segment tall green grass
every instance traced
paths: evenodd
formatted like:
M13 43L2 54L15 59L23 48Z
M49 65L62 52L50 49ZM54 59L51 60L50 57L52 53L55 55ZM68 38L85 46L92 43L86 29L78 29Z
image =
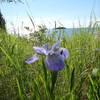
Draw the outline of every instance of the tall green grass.
M71 37L67 36L65 36L65 32L62 37L59 37L55 39L56 33L54 33L50 36L45 36L43 32L39 31L37 37L38 41L33 40L35 37L34 34L30 40L24 37L17 36L16 34L12 35L10 35L2 30L0 30L0 100L99 100L100 98L100 50L96 50L96 48L100 48L100 38L96 39L95 38L94 34L95 28L93 28L89 27L88 30L82 29L81 29L77 31L73 31L73 33ZM40 57L39 61L34 63L34 64L29 65L25 63L26 59L31 57L34 53L33 49L31 48L34 46L41 46L45 43L49 43L51 46L57 39L62 39L63 41L61 44L62 47L68 48L69 52L70 55L68 60L66 60L66 65L65 69L59 72L58 73L58 77L56 81L55 86L53 90L53 95L50 91L50 87L52 87L52 80L51 71L47 70L45 66L43 57ZM98 35L100 32L100 28L96 26L97 30Z

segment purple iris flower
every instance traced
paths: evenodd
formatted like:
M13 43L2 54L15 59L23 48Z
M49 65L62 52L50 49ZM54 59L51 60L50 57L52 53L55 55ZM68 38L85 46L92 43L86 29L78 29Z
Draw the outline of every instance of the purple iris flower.
M64 69L65 65L65 64L64 60L67 59L68 59L69 55L69 53L67 49L65 48L60 48L59 44L63 41L61 40L59 40L55 43L54 43L51 50L49 50L49 45L47 44L44 45L43 48L39 47L33 47L35 51L35 55L31 58L25 61L25 62L29 64L33 63L39 59L39 56L37 55L44 55L46 57L45 62L46 67L50 70L55 71L59 71L63 69Z

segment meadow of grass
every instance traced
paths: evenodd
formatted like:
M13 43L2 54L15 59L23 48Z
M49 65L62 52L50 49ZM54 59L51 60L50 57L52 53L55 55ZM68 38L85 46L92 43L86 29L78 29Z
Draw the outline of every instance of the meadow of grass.
M72 33L71 37L64 35L67 34L62 32L62 37L56 37L56 33L54 33L50 36L46 36L43 32L42 30L38 31L36 35L37 36L32 35L31 39L27 39L26 37L21 37L15 34L14 35L10 35L6 32L2 30L0 30L0 100L100 100L100 42L100 38L98 37L95 38L94 34L95 32L95 28L97 29L97 33L100 34L100 28L97 26L94 28L90 26L87 30L83 29L76 31L73 30L73 35ZM61 42L61 47L67 48L69 51L70 56L69 57L65 62L66 62L66 66L64 70L58 72L58 75L56 83L52 94L49 90L49 89L52 84L51 75L51 71L48 70L45 66L43 57L40 57L39 61L32 64L27 64L26 65L25 60L31 57L34 55L34 51L32 47L35 46L41 46L46 43L50 44L51 45L55 42L58 40L63 40L62 44Z

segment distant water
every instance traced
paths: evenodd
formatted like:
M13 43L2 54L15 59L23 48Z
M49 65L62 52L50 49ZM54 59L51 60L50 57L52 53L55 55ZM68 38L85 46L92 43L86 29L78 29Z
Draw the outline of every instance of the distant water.
M73 32L73 28L67 28L65 29L51 29L47 30L48 35L49 34L57 33L61 34L59 33L65 33L69 35L71 35Z
M90 30L93 31L94 29L94 34L97 33L96 27L95 29L91 28L92 29L86 28L66 28L64 29L51 29L47 30L47 32L46 33L50 35L52 34L56 34L58 36L62 36L62 34L65 34L66 36L70 36L74 33L77 32L75 33L80 33L80 30L86 31Z

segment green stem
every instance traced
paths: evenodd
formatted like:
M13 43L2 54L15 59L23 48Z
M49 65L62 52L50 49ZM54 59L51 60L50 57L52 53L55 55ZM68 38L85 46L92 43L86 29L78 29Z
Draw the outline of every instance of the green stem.
M58 72L57 71L53 71L52 73L51 71L51 78L52 82L50 92L51 97L54 97L54 92L53 94L55 85L57 78Z

